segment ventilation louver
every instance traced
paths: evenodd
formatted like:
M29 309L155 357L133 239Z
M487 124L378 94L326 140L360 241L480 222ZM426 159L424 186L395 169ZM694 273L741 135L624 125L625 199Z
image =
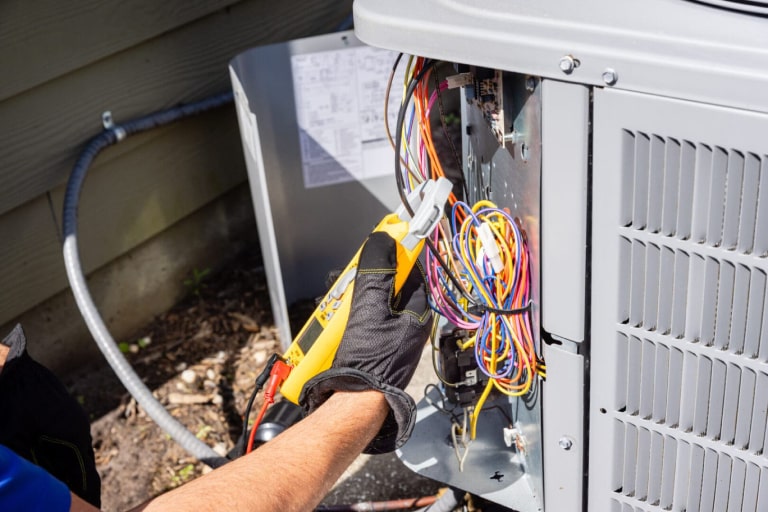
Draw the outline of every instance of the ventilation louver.
M727 511L768 510L768 428L768 274L768 157L733 149L638 132L624 131L620 242L620 270L616 367L619 378L613 425L616 440L613 449L613 511L698 510Z

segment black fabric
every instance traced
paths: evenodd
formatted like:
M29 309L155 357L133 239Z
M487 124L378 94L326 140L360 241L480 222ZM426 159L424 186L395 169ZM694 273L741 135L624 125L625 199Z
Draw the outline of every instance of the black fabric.
M431 311L428 304L424 274L419 264L413 268L399 294L394 295L394 283L397 260L396 243L387 233L375 232L370 235L361 252L353 290L349 320L331 368L307 382L300 397L300 402L309 413L317 408L335 391L344 390L355 391L375 389L384 393L391 410L380 432L366 449L366 453L385 453L402 446L411 434L415 418L415 402L403 390L411 380L430 332Z
M71 397L59 380L46 368L31 358L25 348L25 339L19 326L2 342L12 348L0 376L0 443L11 449L20 456L40 466L65 484L71 491L96 507L100 507L100 478L96 470L88 417L75 399Z

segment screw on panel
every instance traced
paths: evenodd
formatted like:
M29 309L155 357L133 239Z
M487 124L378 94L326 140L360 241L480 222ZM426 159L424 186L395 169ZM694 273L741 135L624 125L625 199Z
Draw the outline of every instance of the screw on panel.
M520 132L513 129L513 131L504 135L504 139L503 137L505 143L509 142L510 143L515 144L523 139L523 134Z
M527 91L529 92L533 92L535 88L535 81L533 77L527 77L525 81L525 86Z
M571 449L573 445L573 441L567 437L561 437L558 443L561 448L566 451L570 450Z
M577 66L577 62L572 55L565 55L560 59L559 64L560 70L566 74L571 74Z
M610 68L606 68L602 75L603 80L607 85L611 86L616 84L618 80L618 74L614 69Z
M114 125L114 123L111 111L104 111L101 116L103 128L107 130L112 128Z

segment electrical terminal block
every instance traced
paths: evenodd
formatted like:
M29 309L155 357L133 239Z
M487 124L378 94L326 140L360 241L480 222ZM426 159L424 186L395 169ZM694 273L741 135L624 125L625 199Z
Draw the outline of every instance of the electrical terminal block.
M488 381L487 376L479 371L475 357L473 348L462 349L458 347L469 338L470 334L467 330L455 329L442 335L439 340L440 354L440 364L444 378L449 382L454 383L453 387L447 385L445 390L448 401L463 408L467 408L475 405Z

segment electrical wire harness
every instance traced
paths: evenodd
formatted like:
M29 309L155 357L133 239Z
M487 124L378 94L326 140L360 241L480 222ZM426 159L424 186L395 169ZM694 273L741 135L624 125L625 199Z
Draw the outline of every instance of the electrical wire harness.
M450 210L427 239L426 270L432 308L452 324L471 333L467 339L457 343L456 350L472 351L479 370L488 380L474 405L453 421L452 436L458 459L463 467L470 441L476 437L478 418L492 391L511 397L524 397L535 390L537 377L546 379L546 366L538 354L538 342L533 333L531 310L533 302L528 242L521 222L508 211L485 199L470 205L452 193L449 198ZM447 89L467 84L470 78L464 74L439 80L434 62L420 57L409 57L405 65L402 99L394 132L387 126L387 134L395 151L395 177L403 204L408 208L407 195L425 180L446 176L433 139L431 112L436 102L439 107L440 121L458 166L462 167L458 154L448 134L441 95ZM388 83L384 118L388 119L387 107L397 69L403 59L402 53L394 63ZM445 386L458 386L463 383L446 381L435 361L437 375ZM469 197L466 182L462 181L454 191Z

